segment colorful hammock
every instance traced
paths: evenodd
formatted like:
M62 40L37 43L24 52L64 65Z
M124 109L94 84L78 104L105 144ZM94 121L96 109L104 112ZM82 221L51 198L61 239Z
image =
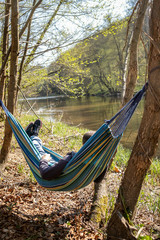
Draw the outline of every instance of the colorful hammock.
M142 97L146 89L146 85L111 119L105 122L95 133L82 147L74 156L71 160L66 166L63 172L59 177L52 180L46 180L42 179L39 171L39 167L40 155L25 131L20 124L4 105L0 99L0 104L5 112L10 125L17 141L22 150L22 152L34 176L39 184L45 188L56 191L67 191L76 190L85 187L98 177L108 166L116 150L117 146L126 127L130 119ZM54 160L58 161L63 157L48 148L44 147L44 150L51 155Z

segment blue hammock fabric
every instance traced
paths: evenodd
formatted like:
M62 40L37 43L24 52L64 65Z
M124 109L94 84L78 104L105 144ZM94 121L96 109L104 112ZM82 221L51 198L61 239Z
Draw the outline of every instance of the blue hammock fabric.
M70 191L79 189L85 187L93 181L106 169L110 162L117 148L118 144L127 125L136 108L142 97L146 89L146 85L111 119L106 121L95 133L82 147L74 156L69 162L66 166L63 172L59 177L52 180L44 180L41 176L39 170L40 155L30 139L23 128L13 115L12 115L4 105L0 99L0 104L5 112L9 123L11 127L15 137L30 168L35 178L40 185L45 188L49 190L60 191ZM62 156L51 150L45 147L43 147L46 153L52 154L50 155L55 161L59 161L62 157Z

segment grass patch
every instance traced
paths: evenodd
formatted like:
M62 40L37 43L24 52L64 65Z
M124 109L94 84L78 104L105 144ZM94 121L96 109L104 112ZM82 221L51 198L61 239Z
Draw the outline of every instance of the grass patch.
M20 164L18 164L17 169L18 167L17 171L19 174L23 174L24 170L24 165Z
M124 168L126 166L127 162L129 159L131 152L132 151L128 149L123 147L120 143L118 146L116 155L112 164L112 167L116 166L115 165L120 168Z
M151 165L150 169L148 173L148 175L155 176L153 177L159 181L160 179L160 159L156 158L154 159L153 160L153 161Z

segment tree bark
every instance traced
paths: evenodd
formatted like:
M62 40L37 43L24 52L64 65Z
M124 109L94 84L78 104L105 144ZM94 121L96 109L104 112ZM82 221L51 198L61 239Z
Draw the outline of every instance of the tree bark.
M9 34L9 24L10 12L11 4L10 6L11 0L6 0L5 9L5 17L4 26L3 37L2 54L2 63L3 63L6 56L8 46ZM4 92L6 76L6 65L4 69L3 69L1 78L0 83L0 98L3 102L4 95Z
M137 78L137 65L138 49L138 45L142 28L144 18L148 3L148 0L141 0L139 4L139 7L137 15L137 19L135 23L130 47L129 60L128 72L126 82L126 87L125 94L123 100L123 105L125 105L132 97L134 93L134 89L136 84Z
M106 221L106 211L108 204L108 194L106 185L107 183L107 172L104 177L100 182L96 183L94 183L94 194L93 201L91 209L90 218L91 222L97 227L95 228L99 228L100 226L104 226Z
M10 73L10 78L8 90L8 102L7 107L10 112L14 114L15 107L16 93L17 72L18 59L19 47L19 30L18 26L19 14L19 9L18 0L11 0L11 31L12 41L11 54ZM7 120L6 119L5 126L5 133L3 145L1 150L0 159L0 163L2 163L7 159L11 143L12 135L12 131Z
M23 56L20 64L19 70L19 74L17 83L16 96L16 108L17 106L18 95L20 84L21 86L22 76L23 67L26 56L28 48L30 36L31 30L31 26L32 18L31 16L30 21L28 25L27 35L26 40L26 44L25 44ZM33 0L33 7L32 7L33 9L36 3L36 0Z
M123 100L125 95L126 89L126 79L128 66L129 56L129 48L131 40L131 35L130 38L127 44L126 45L125 50L125 54L123 66L122 81L122 94L121 92L122 102Z
M97 228L98 228L102 226L104 227L106 223L106 212L108 205L108 198L107 185L107 181L108 171L112 163L114 158L117 151L117 149L107 168L95 181L94 186L94 195L90 213L90 217L91 223L92 221Z
M155 44L151 43L150 48L150 54L148 70L149 74L149 85L146 96L145 107L143 116L138 135L126 170L120 187L119 192L114 211L113 212L107 228L107 233L108 239L115 239L119 238L128 239L135 239L132 233L132 229L130 228L129 221L134 215L136 206L143 182L146 174L151 164L151 160L155 153L158 145L158 141L160 133L160 67L160 59L159 50L155 46L159 44L160 38L160 7L159 0L153 0L151 16L150 34ZM126 227L122 222L119 216L124 216L126 220ZM130 233L132 237L129 237Z
M16 101L18 97L19 87L21 83L22 79L22 71L26 71L25 70L29 64L33 59L35 53L37 49L40 45L43 39L45 34L50 26L53 20L57 14L61 5L63 4L64 0L60 0L60 1L56 9L47 23L37 42L33 48L31 52L26 61L25 62L26 56L26 55L28 48L28 44L30 36L30 32L32 16L31 14L29 21L30 20L28 24L28 31L27 36L26 43L23 56L20 67L19 72L18 84L17 88L16 99ZM33 3L33 9L35 5L35 0Z

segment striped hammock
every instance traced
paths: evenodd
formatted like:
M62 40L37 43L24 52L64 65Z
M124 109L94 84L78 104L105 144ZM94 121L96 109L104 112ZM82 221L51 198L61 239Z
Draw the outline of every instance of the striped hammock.
M85 187L93 181L106 169L110 162L117 148L117 146L128 123L130 119L142 97L146 89L146 85L111 119L105 122L95 133L82 147L74 156L69 162L66 166L63 172L59 177L52 180L46 180L42 179L39 171L39 167L40 155L25 131L20 124L4 105L0 99L0 104L5 112L9 123L11 127L17 141L22 150L22 152L35 178L40 185L49 190L60 191L67 191L76 190ZM62 157L62 156L49 149L44 147L45 152L50 154L53 159L58 162Z

